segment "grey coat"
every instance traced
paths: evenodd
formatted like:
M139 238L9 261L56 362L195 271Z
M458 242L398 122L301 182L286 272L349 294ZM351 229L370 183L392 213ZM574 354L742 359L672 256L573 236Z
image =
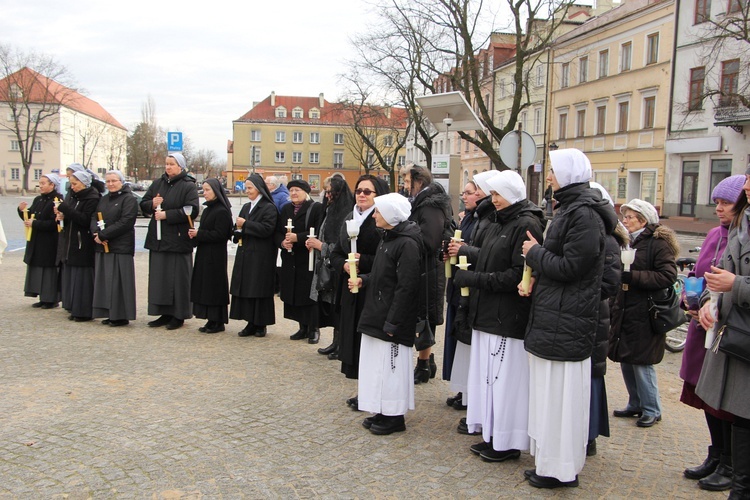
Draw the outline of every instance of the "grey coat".
M720 351L714 352L707 350L696 391L703 401L713 408L723 410L743 418L750 418L750 364L730 357ZM718 267L736 274L732 290L723 294L717 327L717 331L723 324L733 305L739 306L746 314L750 315L750 244L742 246L737 235L737 228L730 232L726 250Z

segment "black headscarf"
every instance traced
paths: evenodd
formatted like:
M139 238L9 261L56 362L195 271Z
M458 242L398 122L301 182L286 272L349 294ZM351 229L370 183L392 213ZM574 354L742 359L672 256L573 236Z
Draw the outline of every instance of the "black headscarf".
M203 181L205 183L209 184L216 196L215 200L211 201L206 201L204 204L209 206L215 203L221 204L227 209L229 218L232 226L234 225L234 221L232 217L232 210L231 203L224 191L223 187L217 178L210 178Z
M273 203L273 199L269 190L268 189L262 176L256 173L254 173L249 176L245 182L252 182L255 187L260 193L261 196L265 198L269 201Z
M369 181L373 183L376 192L376 196L379 196L390 193L390 188L388 182L381 178L370 174L366 174L359 177L355 185L355 192L361 182L365 181Z
M351 211L354 204L354 197L345 179L335 176L330 179L330 187L331 201L326 196L325 203L326 213L323 240L328 243L337 241L339 233L345 219Z

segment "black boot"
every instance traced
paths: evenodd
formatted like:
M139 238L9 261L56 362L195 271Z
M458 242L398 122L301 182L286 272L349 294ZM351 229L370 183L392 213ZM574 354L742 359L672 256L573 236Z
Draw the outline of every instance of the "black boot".
M339 332L337 328L334 328L333 335L333 340L331 344L325 348L321 348L317 349L317 352L322 355L328 355L337 351L338 349L339 336Z
M429 359L430 379L435 378L437 371L437 366L434 358L434 354L431 353L429 357Z
M429 360L425 359L417 359L417 365L414 370L414 384L427 383L430 379L430 375Z
M732 451L733 479L731 489L728 500L750 499L750 429L732 425Z
M731 455L722 454L720 458L720 462L715 471L709 475L703 478L698 481L698 486L702 489L710 491L725 491L730 489L732 485L732 481L733 473L732 468Z
M311 344L317 344L319 341L320 336L320 332L318 328L316 327L311 326L308 331L308 343Z
M304 325L300 324L299 330L295 333L290 336L290 340L301 340L307 338L308 334L308 330L307 325Z
M712 446L708 446L708 455L702 464L695 467L684 469L684 476L689 479L701 479L710 475L716 470L719 464L719 460L720 450Z

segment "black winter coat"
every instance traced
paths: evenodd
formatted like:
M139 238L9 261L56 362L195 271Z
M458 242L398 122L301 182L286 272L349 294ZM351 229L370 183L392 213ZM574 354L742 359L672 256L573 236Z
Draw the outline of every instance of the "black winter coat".
M233 228L232 213L217 199L205 203L206 207L201 215L197 234L191 241L197 247L191 279L191 302L208 306L221 306L229 304L229 289L227 273L227 242L232 233Z
M426 309L430 324L439 325L444 322L444 298L446 282L444 263L438 259L442 252L443 233L446 220L452 217L452 209L450 203L450 198L439 184L433 183L417 195L412 203L412 210L409 220L416 222L420 229L423 261L421 267L422 273L419 296L419 307L421 317ZM427 304L425 309L425 299Z
M274 240L277 227L278 212L275 204L264 197L258 203L254 209L248 214L251 204L247 202L240 211L239 216L247 220L239 232L235 232L235 243L241 234L242 244L237 247L237 252L235 257L230 289L231 295L244 298L266 298L273 297L276 278L276 269L277 247Z
M54 198L62 200L63 196L55 191L48 194L43 194L36 197L28 208L28 218L35 217L32 226L31 240L27 242L24 257L24 263L31 266L40 267L55 267L57 262L58 232L54 211ZM19 217L23 220L23 212L18 210Z
M358 329L364 334L384 341L412 347L416 336L417 310L414 306L414 297L419 291L420 245L421 241L419 226L411 221L406 221L385 232L374 260L371 272L362 276L363 288L359 293L365 292L365 305L359 320Z
M470 287L470 301L468 319L473 329L493 334L523 340L526 329L531 302L531 298L519 296L517 288L522 279L524 263L522 252L523 242L527 240L526 231L530 231L538 241L542 241L544 227L546 223L542 210L526 199L495 213L495 220L480 237L480 249L478 261L473 271L458 271L454 279L454 286L459 287Z
M612 308L611 327L609 341L609 356L613 361L639 365L650 365L659 363L663 358L667 334L655 334L650 325L647 299L649 295L673 285L677 277L677 272L675 260L679 250L676 234L669 227L648 224L631 245L636 251L634 262L631 266L631 280L626 291L619 289Z
M478 203L477 207L472 215L475 221L471 237L471 243L460 247L458 255L461 256L465 255L470 264L475 265L478 259L480 249L476 242L481 240L483 234L494 220L494 216L496 209L490 197L486 197Z
M532 292L532 307L525 340L525 347L527 351L540 358L556 361L581 361L591 357L599 318L599 307L601 300L601 283L605 251L606 236L612 233L617 223L617 217L612 206L585 182L569 185L555 192L555 198L559 203L559 207L548 228L543 245L534 245L527 254L527 264L533 269L536 280Z
M293 306L308 306L316 304L310 297L311 286L314 272L309 271L309 252L305 246L310 227L314 227L317 236L324 217L324 209L321 203L308 200L303 203L295 216L294 211L294 205L290 203L281 208L276 229L276 244L281 251L282 266L281 270L280 297L285 304ZM288 219L292 219L293 231L297 236L297 242L293 244L291 253L280 246L287 231L286 226Z
M58 262L77 267L94 267L94 249L95 245L90 227L91 218L95 214L101 195L97 189L92 186L77 193L71 190L63 203L58 206L58 211L64 214L63 228L58 246Z
M478 220L474 215L475 215L477 207L472 210L466 210L463 218L460 223L459 228L461 231L462 238L466 244L462 246L462 248L473 244L474 229ZM453 280L449 278L446 285L446 300L449 305L454 307L458 307L460 298L460 287L453 287ZM460 269L454 266L453 266L451 271L453 276ZM452 312L448 312L448 317L451 317Z
M606 373L610 320L610 302L616 295L621 286L620 276L621 272L621 258L620 254L621 246L627 241L620 241L614 234L607 237L605 244L605 253L601 289L601 300L599 310L599 322L597 328L594 347L591 361L592 377L603 377Z
M90 230L93 236L98 234L100 240L107 242L110 253L134 255L135 245L135 225L138 212L138 204L129 185L124 185L120 191L106 194L100 199L96 209L90 220ZM98 213L102 213L105 228L101 230L98 224ZM95 252L104 252L103 245L95 244Z
M189 206L193 207L190 216L194 222L199 214L199 199L194 178L183 171L171 179L166 173L154 181L148 189L140 204L142 211L145 215L152 216L148 229L145 245L146 249L162 252L192 253L193 246L187 233L189 227L188 218L182 207ZM166 220L161 221L161 240L157 240L157 220L153 217L154 211L152 199L158 195L164 198L161 208L166 214Z

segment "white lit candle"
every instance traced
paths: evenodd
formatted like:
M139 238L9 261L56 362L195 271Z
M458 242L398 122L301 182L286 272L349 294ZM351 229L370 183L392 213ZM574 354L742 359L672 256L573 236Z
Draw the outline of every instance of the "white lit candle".
M310 272L314 271L314 259L315 253L314 248L310 248L309 251L309 260L308 269ZM315 230L313 226L309 230L308 238L315 238Z
M356 254L352 252L348 254L349 272L350 279L355 283L357 279L357 271L356 262L357 264ZM358 293L358 288L359 287L355 286L350 290L352 294L353 293Z
M287 233L291 233L293 229L293 222L291 218L289 218L286 226L287 232ZM288 250L289 253L293 252L292 251L291 246L290 247Z
M458 259L459 263L457 265L458 268L462 270L467 270L470 265L467 261L467 257L465 256L460 256ZM461 296L464 297L468 297L469 295L469 287L462 287L461 290Z

